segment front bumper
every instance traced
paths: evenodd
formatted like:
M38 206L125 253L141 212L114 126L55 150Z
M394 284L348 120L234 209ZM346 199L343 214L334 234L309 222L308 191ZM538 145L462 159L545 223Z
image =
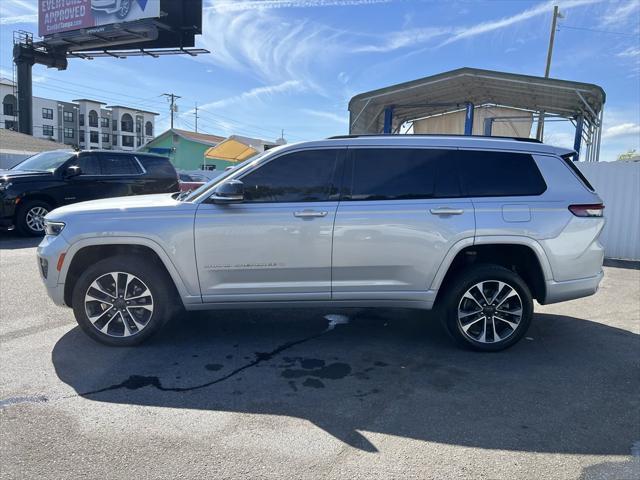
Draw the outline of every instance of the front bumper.
M544 304L556 303L588 296L595 294L604 275L604 271L600 271L596 276L574 280L555 282L557 281L546 281L546 294Z
M60 273L57 269L60 256L66 252L70 246L61 235L56 236L45 236L37 248L37 260L39 272L48 294L55 304L61 306L67 306L64 301L64 278L61 278Z

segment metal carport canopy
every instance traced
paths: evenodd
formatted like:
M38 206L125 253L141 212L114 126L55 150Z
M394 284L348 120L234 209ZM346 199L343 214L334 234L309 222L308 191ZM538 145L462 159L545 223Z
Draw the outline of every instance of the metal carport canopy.
M517 108L570 118L582 115L589 124L600 127L599 119L605 100L605 92L600 86L586 83L472 68L462 68L356 95L349 101L350 123L350 134L375 134L384 132L385 112L393 133L406 121L457 110L470 104L477 106L491 104Z

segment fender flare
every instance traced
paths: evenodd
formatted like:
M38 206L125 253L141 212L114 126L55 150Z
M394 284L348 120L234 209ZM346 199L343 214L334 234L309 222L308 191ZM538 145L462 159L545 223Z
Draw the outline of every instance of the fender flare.
M161 245L154 241L145 237L133 236L109 236L107 237L95 237L85 238L73 243L69 248L66 253L65 261L59 275L59 283L66 283L60 282L60 278L66 280L69 269L77 253L84 248L96 246L115 245L132 245L146 247L150 249L156 254L163 264L170 276L184 304L195 303L201 303L201 296L199 291L196 295L189 293L183 280L173 262Z
M443 259L430 286L430 290L437 291L440 287L455 257L464 249L471 246L480 245L488 245L503 244L520 245L528 247L533 251L540 264L545 281L549 281L553 279L552 270L544 249L537 241L528 237L520 236L478 236L474 238L471 237L460 240L453 245L451 247Z

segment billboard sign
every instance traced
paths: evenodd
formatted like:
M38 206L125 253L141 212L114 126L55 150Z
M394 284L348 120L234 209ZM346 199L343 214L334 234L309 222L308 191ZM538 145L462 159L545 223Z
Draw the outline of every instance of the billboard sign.
M149 18L156 18L160 16L160 0L39 0L38 8L39 24L39 36L46 37L53 34L100 26L133 21Z

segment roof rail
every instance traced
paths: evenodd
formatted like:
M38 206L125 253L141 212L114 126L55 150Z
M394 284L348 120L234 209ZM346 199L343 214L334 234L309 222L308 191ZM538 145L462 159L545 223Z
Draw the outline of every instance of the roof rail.
M537 139L522 137L495 136L479 135L448 134L393 134L395 135L387 134L348 134L344 135L338 135L329 137L326 139L340 139L357 138L380 137L387 137L391 136L396 137L402 136L415 137L455 137L474 138L497 139L518 141L522 142L537 143L541 144L543 142Z

